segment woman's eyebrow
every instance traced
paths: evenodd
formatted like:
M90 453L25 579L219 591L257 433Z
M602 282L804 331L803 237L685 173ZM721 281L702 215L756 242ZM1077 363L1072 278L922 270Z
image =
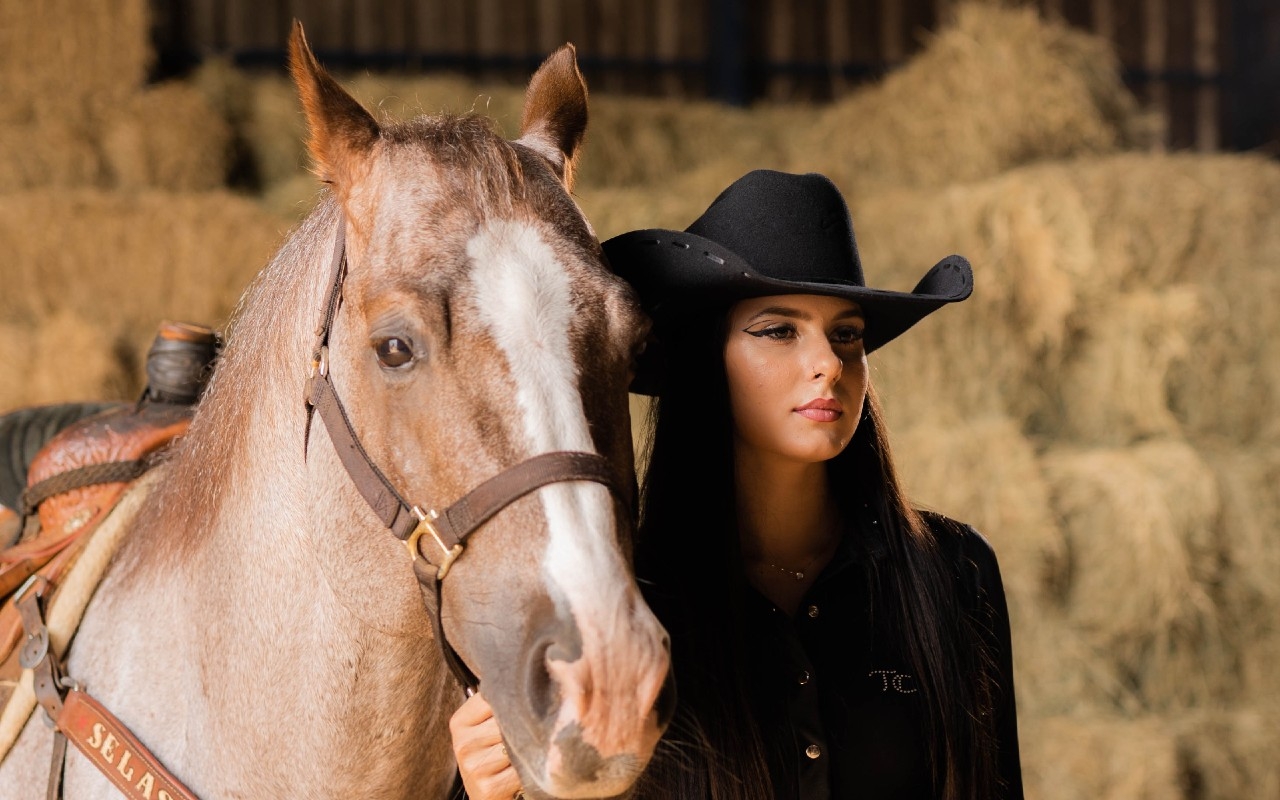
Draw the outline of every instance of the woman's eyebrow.
M760 310L751 316L747 322L751 322L763 316L780 316L806 320L810 318L809 314L798 309L788 307L776 306L771 306Z
M804 310L782 306L771 306L762 309L751 316L746 322L750 323L763 316L779 316L807 321L812 319L812 315ZM864 315L860 308L853 306L837 314L833 320L838 321L852 318L865 319Z

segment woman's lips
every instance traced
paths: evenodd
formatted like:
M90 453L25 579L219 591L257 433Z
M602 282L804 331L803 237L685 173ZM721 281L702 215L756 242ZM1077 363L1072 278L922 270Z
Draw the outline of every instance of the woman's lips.
M808 419L819 422L833 422L839 419L843 414L843 408L837 400L820 398L812 400L805 404L796 408L795 412Z

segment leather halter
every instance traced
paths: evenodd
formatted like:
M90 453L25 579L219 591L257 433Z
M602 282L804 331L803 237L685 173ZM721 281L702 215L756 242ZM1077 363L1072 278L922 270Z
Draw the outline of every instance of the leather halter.
M441 603L442 582L464 550L464 541L497 513L520 498L544 486L557 482L586 481L601 483L617 494L620 488L611 463L596 453L560 451L537 455L490 478L442 511L409 504L370 458L357 437L332 382L328 367L328 343L333 322L341 303L342 287L346 273L345 218L339 214L331 271L331 284L316 338L306 400L307 408L306 438L308 442L313 414L317 410L341 461L355 485L381 522L407 546L416 577L423 586L431 586L434 594L433 627L447 664L469 695L478 687L478 680L449 643L443 631ZM423 544L435 552L435 558L428 556Z

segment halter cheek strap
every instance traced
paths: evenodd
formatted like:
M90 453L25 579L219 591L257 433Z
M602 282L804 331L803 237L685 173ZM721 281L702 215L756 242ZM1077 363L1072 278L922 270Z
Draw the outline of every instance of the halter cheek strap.
M448 642L443 629L441 602L443 580L465 549L465 540L505 507L535 490L559 482L588 481L603 484L617 496L623 493L611 464L599 454L565 451L544 453L517 464L482 483L442 511L409 504L375 464L361 444L333 384L328 370L328 344L331 328L341 302L341 291L346 272L344 220L339 219L331 271L332 279L316 339L306 401L308 443L313 413L318 412L340 460L359 492L386 528L406 545L416 577L425 588L430 587L433 602L429 602L434 630L448 666L469 695L479 682Z

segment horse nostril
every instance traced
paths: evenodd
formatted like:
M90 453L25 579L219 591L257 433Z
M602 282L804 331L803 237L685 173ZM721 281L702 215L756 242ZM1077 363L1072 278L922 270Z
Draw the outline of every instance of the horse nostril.
M559 706L560 696L559 688L551 676L548 668L552 643L549 642L534 648L528 663L526 679L526 694L536 717L540 719L551 719Z
M652 709L657 713L657 721L659 729L665 729L673 718L676 706L676 686L674 672L669 670Z

